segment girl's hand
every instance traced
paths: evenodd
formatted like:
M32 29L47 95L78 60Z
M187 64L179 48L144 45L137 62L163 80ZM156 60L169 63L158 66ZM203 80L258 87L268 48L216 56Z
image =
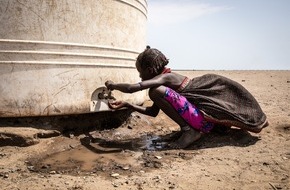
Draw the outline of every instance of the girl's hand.
M110 80L109 80L105 82L105 87L106 85L107 89L112 90L114 90L113 87L114 82Z
M128 103L124 101L109 101L108 103L110 108L113 109L119 109L123 107L127 107L128 105Z

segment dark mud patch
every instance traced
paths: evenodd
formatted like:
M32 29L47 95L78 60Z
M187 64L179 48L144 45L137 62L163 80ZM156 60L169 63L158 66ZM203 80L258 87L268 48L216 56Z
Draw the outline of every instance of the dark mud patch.
M7 127L5 128L1 128L0 131L0 147L9 146L25 147L34 145L38 143L39 143L40 139L47 138L55 137L61 135L59 131L53 130L43 130L24 128L23 127L17 128L11 127Z
M100 151L99 153L93 152L89 149L82 145L80 145L72 149L49 155L43 158L34 158L29 161L28 167L31 171L52 174L56 173L61 174L79 175L82 174L92 174L107 175L118 172L119 173L126 174L133 173L138 171L140 166L140 162L139 158L142 152L134 152L126 150L122 151L115 149L102 149L97 145L91 145Z
M33 137L29 137L21 135L19 135L11 133L0 132L0 147L5 146L12 146L25 147L37 144L39 141Z
M27 169L32 172L36 172L42 175L66 174L71 175L96 175L104 177L117 177L121 175L128 176L138 175L143 172L147 172L164 168L169 168L173 162L179 159L186 160L192 159L198 154L202 153L202 149L212 148L216 148L224 146L249 146L255 144L259 139L259 137L253 136L249 133L241 130L235 129L223 130L205 135L199 140L185 150L175 150L169 149L166 145L176 133L170 130L156 126L148 119L133 113L128 120L118 128L91 131L83 129L83 133L77 136L77 132L71 135L59 136L53 138L53 143L48 145L47 150L42 151L40 155L34 155L27 159Z
M144 151L148 151L146 147L153 149L151 145L153 137L151 136L143 136L136 139L113 141L106 141L102 139L89 137L81 138L80 140L80 144L76 146L71 146L69 149L50 154L43 154L46 156L38 156L30 159L28 163L28 169L32 171L51 174L55 173L77 175L90 173L108 176L113 173L117 173L125 175L133 174L141 171L142 165L144 165L144 161L143 157ZM147 168L150 168L149 163Z
M155 143L155 140L159 138L158 136L146 135L139 138L133 139L114 141L106 141L101 139L85 137L80 140L81 143L76 146L72 146L68 149L53 153L48 152L31 158L27 161L27 168L32 172L42 173L44 175L60 174L77 175L96 175L106 177L117 177L120 175L130 176L137 175L143 172L147 172L156 169L163 168L164 164L168 164L178 158L187 160L193 158L194 153L181 150L169 150L163 149L159 143Z
M137 175L141 172L146 172L162 168L169 165L177 159L188 160L193 159L198 154L202 153L202 149L212 148L216 148L224 146L249 146L255 144L259 138L251 135L250 133L237 129L230 129L218 134L214 132L203 137L185 150L179 150L169 149L167 145L168 141L163 141L171 138L172 133L160 135L153 135L149 133L145 135L138 136L138 134L134 134L131 138L120 138L115 135L117 130L113 130L99 131L92 133L80 138L74 137L77 143L67 142L73 140L70 138L64 138L50 146L57 147L61 145L68 144L67 149L60 149L55 152L45 152L41 155L30 158L27 163L27 166L30 171L49 175L54 174L85 175L96 175L106 177L116 177L120 175L130 176Z

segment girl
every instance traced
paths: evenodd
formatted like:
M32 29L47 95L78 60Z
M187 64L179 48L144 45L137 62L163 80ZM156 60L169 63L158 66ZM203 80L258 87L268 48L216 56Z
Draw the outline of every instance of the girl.
M213 74L208 74L191 79L174 72L165 67L169 62L167 58L158 49L153 49L147 46L146 50L139 55L136 62L136 67L142 80L141 82L135 84L119 83L115 83L109 80L105 84L109 90L118 90L125 93L133 93L140 90L149 89L149 97L154 102L152 106L148 107L144 107L136 105L123 101L113 101L108 104L113 109L119 109L123 107L127 107L144 114L155 117L158 115L160 109L168 116L176 122L181 127L177 140L168 144L172 148L185 148L201 137L201 133L208 133L215 125L219 126L221 125L230 127L235 126L252 132L259 133L262 129L268 125L266 117L255 98L243 87L239 84L227 78Z

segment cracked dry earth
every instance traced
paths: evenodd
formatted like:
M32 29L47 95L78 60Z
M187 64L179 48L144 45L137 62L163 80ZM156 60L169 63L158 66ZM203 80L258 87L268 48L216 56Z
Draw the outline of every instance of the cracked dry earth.
M168 136L179 129L173 121L161 112L155 119L133 112L129 118L118 128L102 130L90 130L85 133L77 134L72 131L68 133L62 133L56 130L25 127L18 123L16 127L11 124L1 124L0 131L0 188L4 190L17 189L61 189L106 190L117 189L121 190L134 189L223 189L234 190L244 189L263 190L290 189L290 94L290 71L215 71L215 73L229 77L241 83L255 96L268 117L270 125L258 134L250 133L233 128L226 132L213 132L204 136L185 150L175 150L166 148L166 143L155 143L155 140L161 137ZM209 71L178 71L193 78ZM144 104L152 104L150 100Z

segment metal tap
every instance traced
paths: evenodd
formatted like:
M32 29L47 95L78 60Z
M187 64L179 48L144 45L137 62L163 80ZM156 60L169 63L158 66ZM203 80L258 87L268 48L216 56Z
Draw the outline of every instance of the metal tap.
M112 94L111 89L110 91L109 89L107 94L105 89L104 88L102 92L98 94L98 98L101 99L105 99L116 100L115 97L112 96Z

